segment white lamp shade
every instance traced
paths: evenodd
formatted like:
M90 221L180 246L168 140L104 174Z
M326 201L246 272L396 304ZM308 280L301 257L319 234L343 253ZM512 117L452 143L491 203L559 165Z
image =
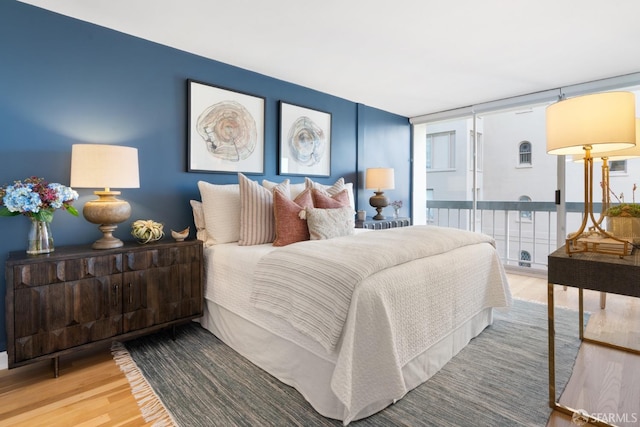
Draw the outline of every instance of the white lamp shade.
M77 188L139 188L138 149L124 146L93 144L73 144L72 152L70 186Z
M385 189L395 189L394 172L394 168L368 168L366 171L365 185L367 189L375 189L379 191Z
M619 150L603 152L599 152L593 161L601 161L603 157L612 161L625 160L633 158L640 158L640 119L636 118L636 145L630 148ZM584 161L584 155L574 154L572 158L573 162L579 162Z
M630 92L608 92L582 96L560 101L546 108L547 153L558 155L567 155L584 153L584 147L590 147L592 154L629 148L635 145L636 138L635 95Z

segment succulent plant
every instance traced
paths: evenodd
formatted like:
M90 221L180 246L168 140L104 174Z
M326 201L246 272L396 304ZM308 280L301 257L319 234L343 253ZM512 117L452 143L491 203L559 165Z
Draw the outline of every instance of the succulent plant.
M637 218L640 217L640 204L633 203L631 204L625 203L608 208L606 215L612 217L633 217Z
M163 224L156 222L152 220L135 220L132 225L131 235L137 239L141 243L147 243L155 241L161 239L164 235Z

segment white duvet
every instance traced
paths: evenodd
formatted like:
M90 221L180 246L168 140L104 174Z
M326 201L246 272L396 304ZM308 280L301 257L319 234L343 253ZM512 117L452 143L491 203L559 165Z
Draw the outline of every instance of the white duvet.
M369 276L355 287L343 329L335 351L328 351L316 340L295 329L285 320L253 307L250 301L253 276L260 257L277 249L270 245L240 247L235 244L217 245L207 249L207 277L206 298L283 338L291 341L320 357L335 363L335 369L331 378L331 389L345 408L341 418L346 425L365 408L378 402L402 398L408 390L401 369L410 361L450 332L479 313L484 307L506 307L510 305L510 294L502 265L494 247L487 240L461 246L430 257L409 260Z
M415 226L382 230L376 233L363 233L326 240L311 240L281 248L266 255L260 260L254 273L251 300L254 306L284 319L296 329L316 340L329 352L335 350L342 333L354 292L364 280L387 269L420 259L442 254L461 247L482 243L494 244L493 239L486 235L456 229L428 226ZM400 335L407 323L415 320L415 314L400 310L405 320L396 326L396 335ZM487 307L483 298L468 306L472 311ZM425 288L419 288L406 293L411 297ZM392 291L396 286L389 282L387 291ZM380 298L386 298L389 292L380 293ZM430 335L438 335L432 331Z

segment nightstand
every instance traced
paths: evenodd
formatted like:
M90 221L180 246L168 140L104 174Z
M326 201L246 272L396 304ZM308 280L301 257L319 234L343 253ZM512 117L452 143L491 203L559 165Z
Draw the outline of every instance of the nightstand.
M355 220L355 227L360 228L376 230L410 226L412 221L407 217L400 217L396 218L390 217L383 220L374 220L370 217L368 217L363 221Z

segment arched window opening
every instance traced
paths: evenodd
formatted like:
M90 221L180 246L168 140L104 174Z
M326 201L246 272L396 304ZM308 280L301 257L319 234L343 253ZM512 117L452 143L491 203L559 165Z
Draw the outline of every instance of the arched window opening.
M531 266L531 255L528 251L522 250L520 253L520 257L519 266L522 267L526 267L530 268Z
M532 165L532 147L531 143L527 141L522 141L519 146L519 165Z

